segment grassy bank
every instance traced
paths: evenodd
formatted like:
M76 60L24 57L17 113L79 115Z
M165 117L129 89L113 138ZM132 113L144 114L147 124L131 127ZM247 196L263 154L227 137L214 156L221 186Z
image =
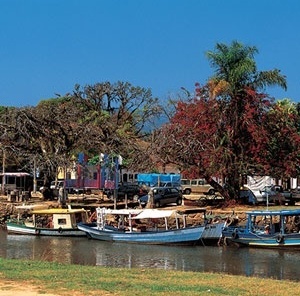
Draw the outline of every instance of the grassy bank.
M283 281L217 274L193 272L185 272L154 269L135 269L111 268L92 266L68 265L51 262L29 261L6 259L0 258L0 281L7 280L17 282L21 284L29 283L37 287L40 293L52 293L58 295L141 295L145 296L150 295L249 295L297 295L299 292L299 283L287 281Z

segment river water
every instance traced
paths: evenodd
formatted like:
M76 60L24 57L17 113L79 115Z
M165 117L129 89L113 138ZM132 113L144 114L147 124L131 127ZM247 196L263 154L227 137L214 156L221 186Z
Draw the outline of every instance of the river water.
M192 246L187 247L177 246L154 246L134 244L104 242L82 238L67 238L39 237L24 235L12 235L1 229L0 232L0 257L7 258L53 261L64 263L98 266L120 267L131 268L152 268L172 270L203 272L213 272L237 275L252 276L299 281L300 277L300 268L299 263L300 253L296 251L272 250L229 247L205 246Z

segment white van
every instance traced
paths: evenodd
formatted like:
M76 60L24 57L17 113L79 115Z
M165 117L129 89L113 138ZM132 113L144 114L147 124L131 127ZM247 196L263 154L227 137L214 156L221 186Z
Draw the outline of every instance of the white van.
M181 183L182 189L183 194L187 194L196 193L203 194L214 195L216 191L211 185L207 183L205 179L181 179Z

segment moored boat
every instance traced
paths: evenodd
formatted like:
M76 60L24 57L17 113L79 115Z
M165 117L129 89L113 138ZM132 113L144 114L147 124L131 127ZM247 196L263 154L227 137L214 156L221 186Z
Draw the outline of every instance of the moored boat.
M77 223L82 222L88 222L88 212L83 209L59 208L43 209L31 208L29 205L27 209L26 206L21 206L16 210L19 210L18 218L10 219L6 222L7 233L20 234L37 235L46 236L85 236L85 232L80 231L77 227Z
M206 224L190 226L186 224L186 214L181 214L175 210L139 209L133 209L115 210L103 208L97 208L97 222L92 224L86 223L79 223L78 228L86 233L88 237L99 240L132 243L155 244L182 244L193 245L201 242L202 236L205 230ZM221 229L217 238L217 240L221 234ZM109 216L114 218L109 220Z
M200 223L204 226L204 230L200 240L202 245L214 245L219 244L221 239L222 239L222 232L225 226L234 221L235 220L228 217L230 216L226 215L222 216L214 214L207 214L205 208L187 208L189 209L179 210L178 213L187 217L187 220L195 215L197 216L197 215L201 214L202 216L202 223ZM197 223L199 224L199 217Z
M230 244L233 243L240 246L271 248L300 248L300 210L285 210L271 211L267 210L263 211L255 210L256 211L246 212L247 216L246 225L237 227L233 226L225 227L222 234L226 244Z

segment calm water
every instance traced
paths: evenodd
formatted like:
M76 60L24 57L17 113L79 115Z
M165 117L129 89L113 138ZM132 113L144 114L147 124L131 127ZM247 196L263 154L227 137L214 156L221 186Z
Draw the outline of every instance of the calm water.
M214 272L238 275L255 276L266 278L287 279L299 281L300 275L299 252L242 248L226 247L204 247L200 246L192 247L164 246L152 246L132 244L103 242L92 240L85 238L61 238L39 237L20 235L8 235L4 230L0 230L0 257L7 258L42 260L85 265L118 267L133 268L131 267L143 268L147 267L151 268L166 269L185 271Z

